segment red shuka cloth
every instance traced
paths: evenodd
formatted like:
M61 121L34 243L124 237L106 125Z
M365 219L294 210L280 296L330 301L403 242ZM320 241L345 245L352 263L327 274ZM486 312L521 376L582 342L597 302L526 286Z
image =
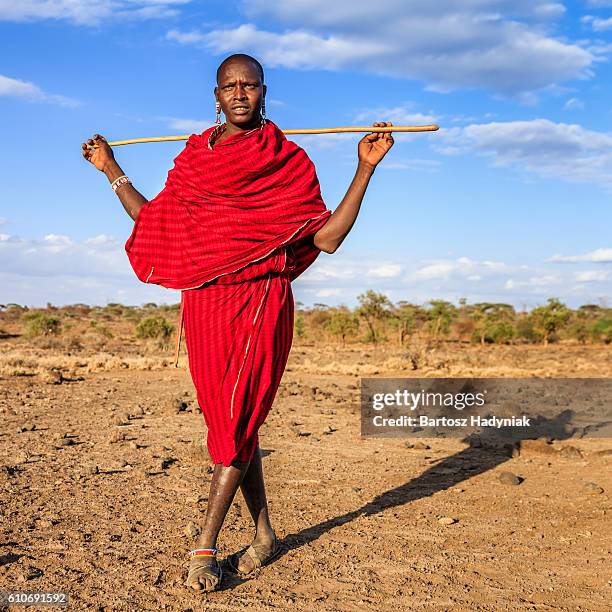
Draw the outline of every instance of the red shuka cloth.
M258 441L258 431L270 409L280 383L292 342L294 309L291 282L313 263L321 251L314 244L313 235L326 224L332 213L324 206L314 166L302 148L287 139L274 123L267 119L261 128L235 134L211 147L209 139L215 127L190 137L184 150L178 156L161 193L141 207L125 248L134 271L141 281L182 290L182 306L190 371L208 430L208 449L214 463L229 465L234 461L250 461Z
M282 245L299 243L299 263L292 280L313 263L320 251L311 242L301 243L301 239L315 233L324 226L331 214L323 202L314 166L302 148L288 140L273 122L267 119L262 128L232 135L213 147L209 148L209 138L214 128L210 128L199 135L191 135L184 150L174 159L175 163L160 194L142 206L125 247L132 267L141 281L175 289L195 288L221 275L236 271L247 265L268 255Z

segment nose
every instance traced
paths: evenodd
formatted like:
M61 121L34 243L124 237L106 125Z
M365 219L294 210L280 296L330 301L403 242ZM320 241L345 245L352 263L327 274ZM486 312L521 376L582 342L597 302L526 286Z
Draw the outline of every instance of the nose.
M237 100L243 100L246 96L246 91L243 85L239 84L237 84L234 93L234 98Z

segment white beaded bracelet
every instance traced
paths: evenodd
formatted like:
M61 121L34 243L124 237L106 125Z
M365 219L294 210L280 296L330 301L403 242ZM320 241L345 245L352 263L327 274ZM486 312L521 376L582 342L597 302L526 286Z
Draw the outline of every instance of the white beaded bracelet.
M116 193L116 191L119 187L123 185L131 182L127 176L123 175L115 179L111 184L112 191Z

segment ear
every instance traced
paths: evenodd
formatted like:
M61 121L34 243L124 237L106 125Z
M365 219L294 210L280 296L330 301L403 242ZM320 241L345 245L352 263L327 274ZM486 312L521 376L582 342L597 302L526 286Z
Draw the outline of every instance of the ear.
M218 95L218 86L215 86L214 89L214 94L215 98L217 101L219 100Z
M267 92L267 87L264 83L263 88L263 97L265 97Z

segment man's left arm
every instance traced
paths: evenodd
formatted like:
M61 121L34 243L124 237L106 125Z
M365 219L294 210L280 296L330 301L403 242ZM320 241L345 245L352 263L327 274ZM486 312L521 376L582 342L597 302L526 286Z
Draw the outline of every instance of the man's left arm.
M330 254L335 252L351 230L358 215L367 187L376 167L393 145L394 141L391 132L386 133L370 133L360 140L358 147L358 165L353 179L343 199L324 227L314 235L314 245L321 250ZM374 127L383 127L392 126L392 122L375 122Z

